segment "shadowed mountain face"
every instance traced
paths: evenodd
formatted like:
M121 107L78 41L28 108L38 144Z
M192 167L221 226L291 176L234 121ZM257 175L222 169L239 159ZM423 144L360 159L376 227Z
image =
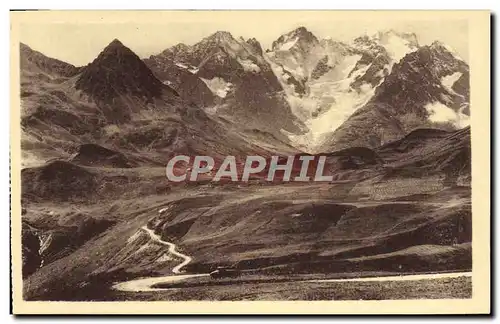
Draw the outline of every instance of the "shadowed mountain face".
M115 123L119 124L137 119L143 118L147 115L151 116L159 113L174 112L182 110L181 101L177 92L157 79L140 58L128 48L119 41L115 39L100 53L94 61L85 67L74 83L74 89L79 90L84 100L94 102L109 123Z
M432 174L442 174L444 177L444 181L447 186L470 186L471 176L471 150L470 127L452 132L433 129L419 129L412 132L403 138L399 140L389 143L377 149L377 153L386 161L389 167L387 171L386 177L425 177Z
M105 166L119 168L130 168L138 164L127 157L123 154L119 152L114 151L96 144L84 144L79 147L76 155L71 158L71 161L76 164L92 166Z
M22 115L23 139L27 163L36 165L52 158L63 158L85 165L128 167L134 164L122 155L134 156L133 160L143 164L163 164L175 154L224 156L228 154L244 156L248 153L258 153L267 156L273 151L284 152L298 151L283 140L264 130L244 132L237 125L217 116L209 116L197 103L212 102L214 95L197 76L174 65L166 73L180 85L180 96L167 84L162 83L139 57L117 40L113 40L92 63L80 69L80 73L70 77L58 77L57 83L51 77L41 78L29 77L33 70L39 71L35 65L22 66L26 77L23 82L23 111ZM104 151L101 147L108 147L112 152ZM203 97L204 88L209 92L207 96ZM195 101L195 94L202 94Z
M176 65L171 61L166 60L159 56L157 57L153 57L144 60L145 63L164 84L168 85L177 91L184 101L195 104L200 107L208 107L213 106L216 102L216 96L202 80L192 73L183 68Z
M289 134L293 144L310 153L330 152L354 146L377 147L388 141L400 138L415 128L430 127L449 129L458 129L467 125L469 117L469 75L468 66L451 48L437 41L427 46L420 45L415 34L388 30L358 37L348 44L328 38L319 40L309 31L302 27L278 37L267 54L275 73L283 86L292 110L306 126L307 131L300 134Z
M108 102L123 94L135 96L148 102L155 98L159 98L163 91L169 91L173 96L176 93L169 87L161 83L151 72L141 59L128 48L123 45L119 40L115 39L101 52L95 60L84 68L75 85L76 89L82 90L95 100L100 101Z
M177 251L191 259L184 269L189 274L205 274L222 265L233 267L274 282L277 276L289 280L291 276L311 279L333 276L447 271L469 271L471 267L471 151L469 117L469 69L466 63L441 42L421 47L414 34L387 31L356 38L351 43L319 38L302 26L277 38L270 50L264 50L257 39L235 39L229 32L217 32L192 45L179 44L143 60L118 40L113 41L87 66L80 68L52 59L21 44L22 214L24 298L31 300L51 300L182 299L186 291L200 297L198 287L154 293L129 293L112 289L114 283L135 279L171 275L180 258L158 239L177 245ZM193 174L193 157L201 155L213 157L217 170L229 155L234 156L239 181L248 155L263 156L267 164L261 172L249 175L249 182L213 181L214 169L191 181L176 182L166 178L165 165L176 155L187 155L191 162L175 164L174 174ZM285 171L276 171L273 181L267 180L273 155L282 166L292 155L290 181L285 180ZM233 299L231 289L241 289L241 283L214 281L206 277L224 299ZM305 288L307 298L318 299L315 286ZM279 289L264 285L278 299L283 297ZM355 299L365 298L365 289L354 290ZM311 160L304 175L302 157ZM315 176L332 176L328 180L313 182ZM293 181L298 175L309 177L309 181ZM318 171L323 156L326 162L320 175Z
M463 105L468 103L465 99L466 90L464 88L461 93L448 89L442 83L442 78L457 73L461 75L468 74L469 69L466 63L456 58L443 46L438 43L428 46L424 46L417 51L409 54L399 63L394 66L391 73L376 91L373 101L390 105L397 108L397 112L402 113L413 113L417 115L425 115L424 104L438 102L451 108L457 112Z
M203 106L236 124L245 129L259 129L271 133L278 138L285 139L280 129L295 133L301 133L300 123L292 113L289 106L282 93L283 89L269 64L264 57L260 44L256 39L242 40L236 40L229 32L219 31L190 46L179 44L145 60L147 64L163 82L170 84L181 93L191 97ZM213 94L212 98L206 94L208 88ZM181 78L176 75L185 74Z

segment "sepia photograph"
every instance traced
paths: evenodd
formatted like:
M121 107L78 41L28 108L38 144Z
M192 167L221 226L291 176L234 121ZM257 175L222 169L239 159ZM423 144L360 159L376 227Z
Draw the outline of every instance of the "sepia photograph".
M11 177L12 185L11 234L14 313L200 313L358 313L489 313L490 131L489 45L490 13L483 11L227 11L65 11L11 12ZM228 311L227 300L241 306Z

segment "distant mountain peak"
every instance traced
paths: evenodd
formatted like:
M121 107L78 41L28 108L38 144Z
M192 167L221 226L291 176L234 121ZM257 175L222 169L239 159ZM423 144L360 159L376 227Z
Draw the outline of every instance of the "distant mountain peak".
M301 26L287 33L280 36L277 40L272 43L272 50L288 50L296 44L298 43L305 44L318 44L319 42L316 36L305 27Z
M116 38L112 40L108 46L124 46L122 42Z
M411 32L407 32L399 31L392 29L387 29L385 30L381 30L377 32L374 35L370 36L375 39L386 36L395 36L406 39L415 43L418 43L417 35L415 33Z
M429 50L435 53L435 54L443 58L441 59L451 60L449 59L459 62L460 65L467 65L466 61L465 61L455 49L448 45L440 41L435 40L430 46L426 46L430 49Z
M115 39L105 47L96 59L84 68L82 73L76 83L76 88L82 90L96 100L101 101L108 101L121 95L128 94L149 100L154 97L159 97L165 87L153 74L146 65L134 52L124 45L117 39Z
M381 30L377 32L374 36L374 37L381 36L387 36L389 35L396 36L404 38L411 39L415 41L417 40L417 37L415 33L411 32L407 32L399 31L392 29L387 29L385 30Z
M301 26L290 32L290 33L294 35L307 35L312 34L306 27L302 26Z
M131 54L135 55L135 53L127 47L120 41L117 39L113 39L101 52L98 56L108 55L106 54L113 55L114 55L120 52Z
M213 40L219 43L222 42L230 40L234 40L234 38L230 32L226 31L216 31L216 32L206 38L208 40Z
M442 51L446 51L452 54L457 58L463 60L459 55L455 49L443 42L438 40L436 40L430 45L430 49L433 50Z
M403 58L406 54L416 50L420 47L418 41L416 34L409 32L402 32L391 29L379 31L371 35L365 34L354 39L353 44L358 49L371 52L373 56L384 52L388 54L391 59L397 62Z
M317 37L310 31L306 28L302 26L300 27L299 27L287 34L290 35L292 37L298 37L303 40L312 41L318 41Z
M76 75L80 69L71 64L65 62L54 58L49 57L33 49L26 44L20 42L20 62L21 70L32 71L42 71L49 74L63 76L68 77Z

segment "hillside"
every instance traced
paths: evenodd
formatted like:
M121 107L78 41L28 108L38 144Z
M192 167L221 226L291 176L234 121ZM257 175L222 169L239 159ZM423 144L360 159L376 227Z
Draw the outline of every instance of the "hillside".
M20 45L22 157L21 179L24 298L31 300L153 300L206 299L207 286L216 291L217 299L232 300L242 297L242 289L251 293L248 299L293 299L296 293L310 301L330 297L363 299L369 286L347 285L333 294L325 286L306 281L333 278L469 272L472 266L471 150L469 66L445 43L420 44L416 34L391 30L358 36L350 42L318 37L304 26L278 36L268 50L255 38L241 39L226 31L218 31L190 44L179 43L145 59L115 38L87 65L79 68ZM248 156L262 156L267 166L244 181L212 181L214 169L192 181L169 181L165 168L170 159L179 155L213 157L217 169L229 155L234 158L239 179ZM469 279L447 277L441 281L418 281L381 286L368 299L375 299L401 287L413 290L398 297L427 296L434 288L437 296L454 297L471 295ZM158 284L168 290L118 290L116 284L129 284L136 279L147 280L162 276L174 281ZM207 274L222 265L241 270L241 278L213 279ZM273 170L269 163L277 156L280 165L291 159L290 182L280 170L271 181L267 177ZM192 162L175 164L174 173L191 175L193 170ZM302 158L311 160L306 173L302 172ZM314 181L316 175L331 176L330 180ZM177 281L183 271L190 281ZM307 176L310 180L294 181L297 176ZM317 173L324 157L323 174Z

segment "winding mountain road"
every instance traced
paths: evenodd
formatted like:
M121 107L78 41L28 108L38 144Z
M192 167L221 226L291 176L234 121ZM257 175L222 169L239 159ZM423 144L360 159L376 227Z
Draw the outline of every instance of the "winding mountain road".
M168 247L168 252L177 257L184 260L171 271L177 275L143 278L128 281L115 284L112 288L116 290L127 292L150 292L170 290L173 288L154 288L153 285L180 282L190 278L210 276L207 274L198 274L178 275L182 273L181 269L191 262L192 258L177 251L175 244L165 241L146 226L141 227L150 237L153 240ZM318 283L339 282L369 282L392 281L411 281L428 280L444 278L472 277L472 272L456 272L452 273L417 274L410 275L388 276L356 278L330 279L310 280L305 280L300 282Z
M137 279L115 284L112 288L116 290L132 292L148 292L166 290L161 288L152 288L153 285L160 283L169 283L181 281L190 278L204 276L208 276L208 274L177 275L180 274L182 268L191 262L192 258L177 251L175 244L162 240L160 236L154 233L154 231L145 226L141 227L149 236L153 240L168 247L168 252L177 257L184 260L179 265L175 266L172 270L176 275L171 276L166 276L146 278Z
M154 233L154 231L150 229L146 226L143 226L141 229L148 233L152 240L153 240L161 244L168 246L168 252L177 257L184 260L184 261L172 269L172 272L176 274L180 274L181 272L180 270L185 266L191 262L192 258L177 251L176 249L176 245L172 243L162 240L161 237Z
M180 282L190 278L199 277L206 277L210 274L183 274L182 268L189 264L193 259L189 256L178 252L175 244L164 240L146 225L140 228L148 234L151 240L168 247L168 252L172 255L183 261L172 269L173 275L154 277L141 278L115 284L111 287L116 290L128 292L149 292L170 290L176 288L154 288L154 285ZM305 283L354 282L369 282L392 281L412 281L429 280L447 278L472 277L472 272L452 272L448 273L413 274L392 276L364 277L308 280L298 281ZM453 201L449 204L454 205L457 201ZM159 211L161 214L165 209Z

